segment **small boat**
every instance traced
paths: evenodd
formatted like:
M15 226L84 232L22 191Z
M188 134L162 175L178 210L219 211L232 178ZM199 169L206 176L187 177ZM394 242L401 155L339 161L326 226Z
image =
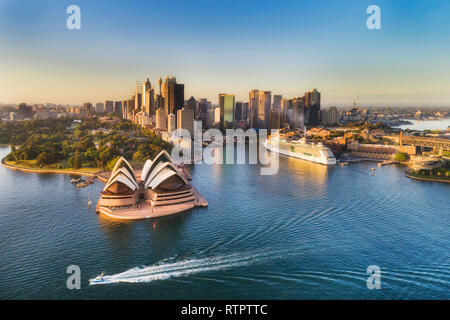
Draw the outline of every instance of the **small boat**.
M348 162L340 162L339 165L340 166L342 167L348 165Z
M93 279L90 279L89 281L90 285L98 284L103 283L105 282L104 277L104 270L103 272Z
M92 204L92 202L90 198L90 193L89 191L88 198L88 207L90 208Z
M82 180L78 183L77 183L76 187L78 188L82 188L86 187L94 182L94 180L90 178L86 180L84 180L86 181Z
M375 170L375 168L371 168L371 171L374 172Z
M75 183L79 183L81 180L81 178L74 178L70 180L70 183L75 184Z

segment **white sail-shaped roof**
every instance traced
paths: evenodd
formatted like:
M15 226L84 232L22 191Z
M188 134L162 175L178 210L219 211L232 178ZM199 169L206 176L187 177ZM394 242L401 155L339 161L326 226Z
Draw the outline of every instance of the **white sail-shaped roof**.
M129 172L133 177L135 181L137 181L136 176L133 169L129 163L125 158L121 157L120 157L118 161L116 163L112 171L112 175L113 174L119 169L121 165L125 165L124 166Z
M160 184L167 179L177 174L176 173L176 172L167 168L164 168L164 169L160 171L156 178L154 179L150 182L148 187L155 189Z
M126 175L121 172L117 175L107 183L104 189L104 191L108 190L109 187L115 183L117 183L119 182L125 185L129 188L134 191L138 190L138 188Z
M163 163L168 162L173 163L172 159L169 154L166 150L162 150L153 160L150 164L148 170L148 172L152 172L157 165L162 162ZM143 181L145 181L144 179Z
M178 170L174 165L174 164L170 162L160 163L156 166L147 179L144 184L144 186L147 190L150 186L150 188L155 189L158 185L174 175L179 176L181 184L188 184L187 180L180 174Z
M139 190L139 185L136 178L134 171L129 163L121 156L116 163L111 173L111 175L106 184L103 191L107 191L113 184L119 182L123 184L133 191Z
M107 183L107 184L117 176L120 174L122 174L126 176L135 186L137 188L139 188L139 184L138 183L131 174L126 168L123 167L112 173Z
M149 174L144 183L145 188L158 173L168 162L159 162L152 170Z
M153 163L152 160L147 160L144 165L141 176L141 181L145 182L149 175L152 163Z

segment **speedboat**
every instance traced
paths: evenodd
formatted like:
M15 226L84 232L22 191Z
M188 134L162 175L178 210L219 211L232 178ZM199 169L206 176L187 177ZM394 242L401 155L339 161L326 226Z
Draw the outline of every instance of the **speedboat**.
M104 281L104 272L102 272L102 273L98 275L98 276L93 279L90 279L89 281L91 286L92 285L97 284L104 283L105 279Z

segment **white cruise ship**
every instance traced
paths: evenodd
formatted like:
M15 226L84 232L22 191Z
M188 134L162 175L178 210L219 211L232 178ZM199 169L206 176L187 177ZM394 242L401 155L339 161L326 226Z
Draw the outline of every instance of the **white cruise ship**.
M277 136L269 137L263 144L265 148L273 152L275 152L289 156L317 163L328 165L332 165L336 164L336 159L334 155L330 149L326 147L321 143L317 144L307 143L304 137L298 140L287 140L283 135Z

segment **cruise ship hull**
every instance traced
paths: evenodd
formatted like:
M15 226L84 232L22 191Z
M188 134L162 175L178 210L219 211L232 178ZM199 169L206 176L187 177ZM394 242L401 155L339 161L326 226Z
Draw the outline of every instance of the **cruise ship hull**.
M331 158L326 156L320 157L309 156L305 154L294 152L292 152L288 150L278 148L273 146L269 143L267 143L267 141L263 143L263 146L267 149L272 152L274 152L288 156L293 157L300 159L317 163L327 165L334 165L336 164L336 160L335 158Z

